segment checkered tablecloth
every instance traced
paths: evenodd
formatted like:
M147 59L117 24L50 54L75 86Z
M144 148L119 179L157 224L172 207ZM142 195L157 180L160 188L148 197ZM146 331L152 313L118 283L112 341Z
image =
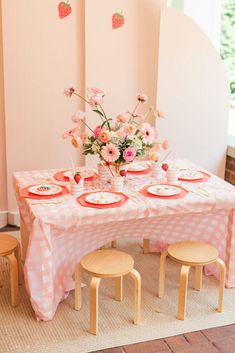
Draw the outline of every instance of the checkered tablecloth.
M210 243L218 248L221 258L225 261L227 268L226 287L235 287L235 229L234 222L235 188L217 177L213 176L204 184L209 196L205 196L191 192L184 198L172 200L145 198L138 200L131 198L120 208L98 209L83 207L77 203L76 198L69 194L64 196L60 203L50 204L38 204L33 200L20 197L19 190L28 185L37 184L37 179L50 177L59 170L45 170L43 171L18 172L14 173L14 185L20 213L29 234L29 241L24 269L26 285L37 319L44 320L52 319L58 305L74 287L73 275L76 265L84 255L111 241L126 237L128 238L151 239L151 251L159 251L162 244L188 239L193 240L202 240ZM135 190L151 181L150 177L144 175L138 178L133 178L129 181L135 185ZM176 163L181 168L196 167L187 161L182 160ZM218 275L215 268L209 266L206 273ZM127 193L132 191L126 189Z

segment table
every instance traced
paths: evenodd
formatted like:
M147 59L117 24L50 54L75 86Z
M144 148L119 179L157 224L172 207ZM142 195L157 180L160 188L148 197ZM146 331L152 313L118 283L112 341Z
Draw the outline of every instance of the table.
M210 179L204 184L209 192L208 197L191 192L184 198L173 200L144 198L138 202L131 198L121 208L97 209L82 207L70 193L62 197L59 203L53 204L35 204L35 200L20 198L19 190L23 187L36 183L36 178L47 178L59 170L16 172L13 177L15 191L18 203L21 220L22 249L25 262L24 270L26 287L37 319L46 321L52 319L59 303L63 300L74 287L73 275L76 265L84 255L112 241L120 238L131 237L142 239L150 239L150 251L159 251L159 245L185 239L206 241L217 247L221 258L225 261L227 269L226 287L235 287L235 228L234 224L235 188L221 179L212 175ZM178 160L176 165L182 168L199 168L190 162L185 160ZM152 179L147 176L142 176L142 179L138 179L137 184L148 184ZM217 275L215 268L209 266L207 273Z

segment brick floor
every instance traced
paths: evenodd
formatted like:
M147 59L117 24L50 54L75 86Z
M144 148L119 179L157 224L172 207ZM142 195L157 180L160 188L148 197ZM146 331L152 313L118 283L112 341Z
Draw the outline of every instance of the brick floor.
M208 329L196 332L187 333L183 335L180 335L172 337L133 344L121 347L112 348L97 352L92 353L235 353L235 324L227 326Z

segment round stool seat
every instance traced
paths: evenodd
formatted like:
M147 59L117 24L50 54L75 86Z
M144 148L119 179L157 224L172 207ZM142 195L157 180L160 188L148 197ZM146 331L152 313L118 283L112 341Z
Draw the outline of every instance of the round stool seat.
M85 256L81 261L81 266L92 276L104 278L119 277L129 273L134 267L134 261L132 257L128 254L118 250L110 249L106 249L104 250L98 250Z
M173 244L169 246L167 251L170 258L179 263L186 265L193 266L197 266L204 265L215 262L219 256L218 250L211 245L206 243L195 241L184 241L178 242Z
M7 234L1 233L0 234L0 256L5 256L10 254L17 248L18 244L18 242L16 238Z

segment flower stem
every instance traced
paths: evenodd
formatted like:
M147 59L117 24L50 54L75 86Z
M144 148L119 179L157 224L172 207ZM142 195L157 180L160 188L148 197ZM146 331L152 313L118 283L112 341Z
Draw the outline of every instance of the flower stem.
M86 127L94 134L94 132L87 124L84 120L81 120Z
M130 118L128 122L129 123L133 122L132 121L132 118L134 118L134 115L140 103L140 102L139 100L133 111L131 114Z
M73 92L73 94L77 96L83 100L88 104L91 106L90 102L86 99L76 92Z
M134 109L132 113L132 115L133 117L140 103L140 101L138 101L138 102Z
M89 101L76 92L73 92L73 94L77 96L83 100L92 108L93 108ZM109 130L110 131L111 131L107 117L105 112L102 106L100 105L98 105L100 108L103 114L105 119L106 119ZM92 129L83 121L86 126L94 133Z
M105 119L106 119L107 125L109 129L109 131L111 131L108 119L106 114L102 106L100 104L99 106L103 114Z

